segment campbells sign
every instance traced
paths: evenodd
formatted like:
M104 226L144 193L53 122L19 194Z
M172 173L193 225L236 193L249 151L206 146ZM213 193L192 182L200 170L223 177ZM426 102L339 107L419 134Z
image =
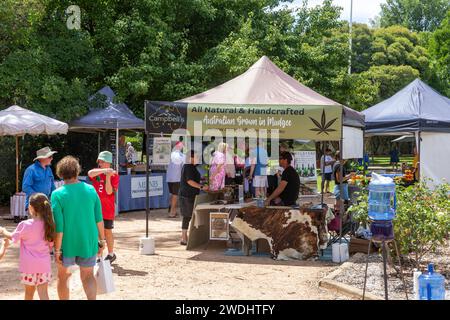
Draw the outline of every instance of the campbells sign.
M162 133L167 134L172 134L177 129L186 129L187 109L187 103L165 102L153 102L145 101L145 129L147 133L153 133L158 134Z
M342 106L268 105L208 104L145 101L146 132L156 134L163 133L170 134L177 129L187 129L191 136L203 135L208 129L217 129L223 131L226 135L226 130L257 130L277 131L280 139L294 139L298 138L316 140L339 140L341 136L342 116Z

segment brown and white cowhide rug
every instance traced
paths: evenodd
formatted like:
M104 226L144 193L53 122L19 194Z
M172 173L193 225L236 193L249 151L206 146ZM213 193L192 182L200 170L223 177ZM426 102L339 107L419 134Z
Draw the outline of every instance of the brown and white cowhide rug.
M303 207L299 209L292 209L247 207L239 210L231 225L238 231L242 233L252 241L259 239L266 239L270 246L272 258L279 260L302 259L308 259L318 255L318 250L326 247L327 241L327 232L325 220L326 209L320 210L312 210L307 207Z

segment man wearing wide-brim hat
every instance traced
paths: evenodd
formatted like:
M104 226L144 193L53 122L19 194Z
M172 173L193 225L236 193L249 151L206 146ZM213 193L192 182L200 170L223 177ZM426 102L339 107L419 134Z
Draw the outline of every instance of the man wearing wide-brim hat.
M49 147L45 147L36 151L36 157L33 159L34 163L32 164L25 170L22 185L22 189L26 194L26 198L25 207L28 213L29 197L35 193L41 193L45 194L49 199L54 189L55 191L54 176L50 166L53 159L53 155L58 151L52 151Z
M115 208L115 194L118 190L119 184L119 176L116 171L111 168L113 161L112 153L108 151L101 151L97 158L97 161L99 168L89 170L88 175L93 185L96 190L101 202L107 249L108 249L108 254L105 259L110 261L110 263L116 260L116 256L114 252L114 241L112 229L114 228Z

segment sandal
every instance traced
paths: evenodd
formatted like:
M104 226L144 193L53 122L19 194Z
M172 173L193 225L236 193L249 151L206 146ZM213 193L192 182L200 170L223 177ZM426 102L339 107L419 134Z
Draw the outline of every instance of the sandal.
M183 241L180 241L180 244L183 245L187 245L187 242Z
M177 218L178 216L178 214L174 214L176 215L171 216L173 215L168 215L168 218Z

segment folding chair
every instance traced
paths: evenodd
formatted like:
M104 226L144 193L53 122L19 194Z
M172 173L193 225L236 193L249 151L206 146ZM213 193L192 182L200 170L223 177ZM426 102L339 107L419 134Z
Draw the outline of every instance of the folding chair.
M340 237L340 217L339 206L336 206L332 209L335 215L335 218L329 222L327 226L330 237L330 239L328 242L328 246L339 241ZM344 240L346 235L350 235L354 234L357 229L357 223L352 219L352 215L348 213L344 213L342 220L342 237Z

